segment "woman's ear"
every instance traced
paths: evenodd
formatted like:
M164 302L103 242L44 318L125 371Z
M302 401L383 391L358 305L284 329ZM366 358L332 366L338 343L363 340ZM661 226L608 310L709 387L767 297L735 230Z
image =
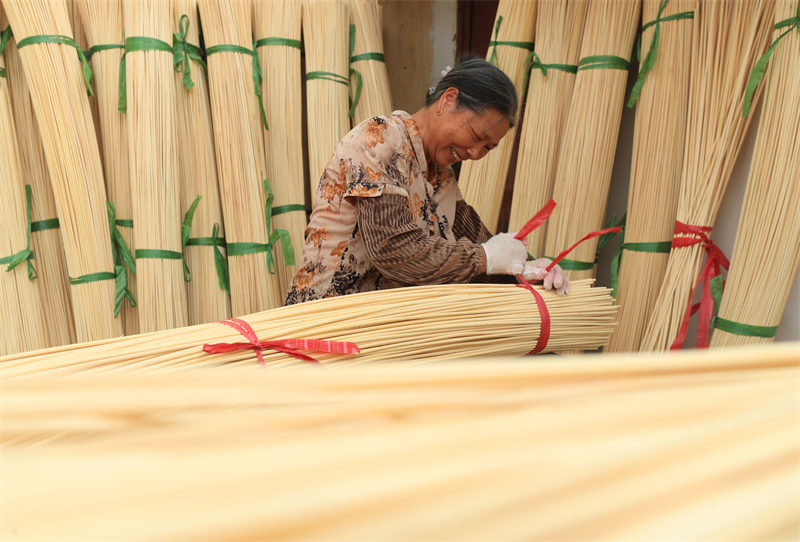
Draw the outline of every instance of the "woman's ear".
M450 87L444 91L444 93L439 97L438 109L442 111L455 108L457 104L457 98L459 94L459 90L455 87Z

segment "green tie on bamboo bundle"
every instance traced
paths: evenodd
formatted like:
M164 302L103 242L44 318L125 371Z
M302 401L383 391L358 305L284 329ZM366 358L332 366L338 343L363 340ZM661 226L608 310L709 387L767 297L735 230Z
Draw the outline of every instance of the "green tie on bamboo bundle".
M0 55L2 55L10 39L13 35L12 31L10 26L8 26L0 32ZM0 78L7 78L5 66L0 66Z
M26 235L26 247L14 254L4 257L0 257L0 265L7 265L6 272L9 272L25 261L28 268L28 275L30 280L35 280L38 276L32 261L35 255L31 249L32 217L32 194L30 185L25 185L26 203L26 214L27 218Z
M55 44L64 44L74 48L82 64L82 72L89 96L94 96L93 83L93 74L86 55L82 49L77 44L73 38L63 35L33 35L17 41L17 49L21 49L26 46L34 44L50 43ZM3 39L8 40L5 36Z
M254 41L251 49L235 44L218 44L206 48L206 56L222 52L230 52L248 55L252 57L252 61L254 88L255 95L256 95L264 128L268 130L269 128L264 107L261 90L261 85L263 78L261 67L258 59L256 42Z

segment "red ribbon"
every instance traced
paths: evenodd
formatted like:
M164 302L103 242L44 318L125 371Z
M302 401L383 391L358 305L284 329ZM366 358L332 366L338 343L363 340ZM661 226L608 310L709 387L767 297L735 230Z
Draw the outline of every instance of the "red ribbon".
M533 231L542 225L551 215L556 205L555 199L550 199L543 208L538 211L520 230L514 237L516 240L523 240Z
M546 269L548 272L580 244L587 240L604 234L613 232L618 233L622 230L622 226L614 226L589 233L570 247L562 252L548 265Z
M259 362L263 367L265 363L262 355L263 348L282 352L304 361L319 363L316 359L298 350L306 350L327 353L350 354L359 353L360 349L355 343L339 341L304 339L288 339L260 341L251 326L243 320L236 318L232 318L218 322L233 328L245 337L250 342L244 343L233 343L203 344L203 350L208 353L225 353L243 349L251 349L255 351Z
M516 284L517 287L524 288L530 291L534 296L540 315L540 334L535 347L527 355L532 355L541 352L546 346L549 340L551 329L551 322L550 315L544 300L540 293L529 284L522 275L516 275L521 284Z
M713 317L714 303L709 280L722 273L722 269L728 270L730 263L722 251L708 236L712 228L707 226L688 225L676 220L672 247L677 248L701 244L706 252L706 262L695 285L692 290L689 299L689 304L686 310L677 337L669 348L672 350L681 349L685 341L691 316L699 310L697 338L696 347L706 349L709 345L709 327ZM697 304L692 304L696 290L702 281L703 282L701 301ZM677 234L688 234L692 236L681 236Z

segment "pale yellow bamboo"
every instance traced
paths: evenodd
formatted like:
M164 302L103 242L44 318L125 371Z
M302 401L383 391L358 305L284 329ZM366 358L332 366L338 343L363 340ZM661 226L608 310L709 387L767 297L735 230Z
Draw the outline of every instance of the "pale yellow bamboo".
M356 105L352 122L353 126L373 116L391 114L393 107L387 69L385 61L367 58L351 61L351 68L361 75L362 87L359 101ZM383 40L378 0L349 0L352 22L355 26L355 37L353 53L355 57L366 54L375 53L383 54ZM351 88L355 89L357 78L354 72L350 79Z
M556 164L575 79L575 74L555 68L544 68L547 72L533 67L531 70L518 153L508 231L518 231L552 196ZM538 5L535 51L543 64L577 65L588 5L588 0L539 0ZM543 255L547 224L544 224L528 236L528 253L538 256Z
M290 45L266 43L257 47L264 78L261 87L269 128L263 132L266 147L267 177L275 194L274 204L276 208L286 205L295 205L301 207L279 214L273 214L274 227L288 230L297 262L301 258L306 224L306 207L305 198L306 176L303 149L303 105L302 100L303 84L301 64L301 48ZM257 0L254 4L254 36L256 41L272 38L289 39L301 44L302 0ZM286 265L282 250L276 250L280 296L283 300L297 270L297 264Z
M266 228L264 204L266 196L261 182L267 177L261 121L257 99L254 92L252 56L239 52L221 52L208 55L209 89L221 201L225 222L227 243L255 243L266 245L268 241ZM231 309L233 315L243 315L281 305L282 301L277 283L277 276L269 273L265 253L228 256L231 285ZM223 2L201 0L199 6L206 50L216 45L236 45L252 51L252 7L249 0L227 0Z
M10 90L20 152L19 158L23 179L31 185L33 205L32 217L34 221L58 219L57 212L38 124L34 112L15 38L11 37L6 47L5 54L7 69L7 82ZM40 295L49 346L58 346L74 342L76 336L66 259L60 233L58 228L50 228L32 233L32 245L38 261L42 264L37 266L38 277L35 283ZM0 16L0 27L5 28L9 23L4 16Z
M685 138L689 77L691 63L686 60L692 56L692 19L663 22L660 26L658 56L654 68L649 72L636 106L636 117L624 241L630 243L663 242L671 240L673 232ZM617 298L620 305L619 319L607 351L637 351L661 284L669 255L669 251L658 253L623 250L620 263ZM697 0L671 0L662 13L664 17L677 13L696 10ZM645 24L658 16L661 0L645 0L643 4L643 20ZM649 53L655 27L650 27L643 32L641 58Z
M756 61L767 48L773 22L774 2L766 0L747 2L701 0L694 18L693 50L696 54L692 64L685 148L676 220L692 226L713 227L725 190L752 116L742 117L742 109L747 81ZM673 343L690 300L689 296L700 271L705 252L700 243L689 247L672 248L665 275L640 346L641 350L665 350ZM753 102L757 104L761 91L760 87Z
M719 311L719 317L739 323L769 327L779 325L800 260L800 146L800 79L800 36L794 30L782 38L770 61L752 164L731 262L731 266ZM712 335L711 346L728 346L771 341L775 339L739 335L717 328ZM775 23L795 15L796 1L780 0L776 3ZM752 269L754 262L760 262L761 272L770 277L770 288L752 288ZM773 38L777 38L785 29L773 31Z
M211 238L217 224L219 238L225 235L219 191L209 96L205 67L193 60L189 60L189 68L194 87L188 90L183 83L184 71L176 72L175 77L177 88L177 122L179 169L182 189L181 212L183 217L198 195L202 198L197 206L193 219L190 238ZM215 264L215 249L225 253L225 249L201 245L184 247L184 256L191 273L191 280L187 283L188 323L192 325L222 320L230 315L230 301L228 293L221 287ZM180 28L182 15L188 16L187 43L199 45L199 21L195 2L191 0L173 0L173 29Z
M589 232L601 228L603 224L629 71L622 69L583 69L579 68L575 82L558 159L553 195L557 205L548 223L545 253L552 258ZM581 58L599 55L611 55L630 61L638 22L641 2L637 0L616 0L608 1L592 0L589 5L581 48ZM582 244L570 254L569 259L584 262L594 262L597 242L596 237ZM572 279L594 277L594 269L582 270L571 269L565 263L566 274Z
M67 45L45 43L27 46L19 51L40 131L55 198L70 278L75 278L95 273L113 273L113 264L105 204L106 198L100 154L80 63L73 48ZM114 279L83 283L71 286L77 340L84 341L121 335L121 323L113 316L115 292ZM71 35L69 17L64 3L56 0L33 4L20 0L4 0L4 6L18 42L32 35Z
M114 48L95 51L91 57L98 107L101 146L106 150L103 163L108 197L110 202L114 205L116 218L126 224L133 219L133 204L131 188L127 127L125 117L117 109L119 95L119 69L123 48ZM89 45L124 45L122 0L77 0ZM125 302L121 309L124 333L131 335L139 332L139 318L136 308ZM117 225L132 254L135 250L133 229L127 226ZM132 293L136 293L136 274L128 270L128 287Z
M511 128L496 147L479 161L466 161L462 166L459 178L459 185L466 201L474 207L490 231L494 232L503 227L498 223L511 156L516 139L517 126ZM498 5L495 27L497 31L492 34L492 40L532 43L536 26L537 0L501 0ZM528 76L526 61L529 51L525 48L500 44L490 45L486 57L507 74L514 84L518 97L522 95Z

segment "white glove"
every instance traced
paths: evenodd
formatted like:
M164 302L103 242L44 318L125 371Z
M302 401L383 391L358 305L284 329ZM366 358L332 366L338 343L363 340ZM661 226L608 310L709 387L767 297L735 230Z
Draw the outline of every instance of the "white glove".
M524 270L522 274L526 280L543 280L543 287L548 290L555 289L557 295L567 295L570 291L570 282L560 266L556 265L548 272L545 268L553 261L547 258L541 258L525 262Z
M523 242L514 238L515 233L501 233L494 236L481 245L486 255L486 274L505 274L514 275L522 273L527 256L526 246Z

